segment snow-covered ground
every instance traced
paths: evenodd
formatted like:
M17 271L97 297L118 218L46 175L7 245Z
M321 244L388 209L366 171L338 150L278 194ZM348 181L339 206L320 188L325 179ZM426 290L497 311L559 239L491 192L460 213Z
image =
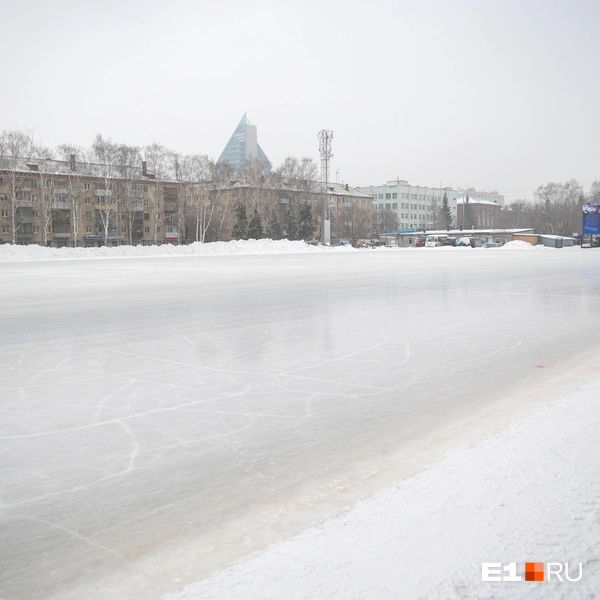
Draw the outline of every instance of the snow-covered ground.
M382 489L423 474L455 449L477 444L518 419L598 377L598 334L600 327L600 264L597 253L578 249L546 250L437 249L383 251L353 250L243 256L183 256L106 260L0 262L0 413L0 598L156 598L215 573L239 558L329 521ZM462 554L435 560L443 577L463 576L470 546ZM460 521L460 499L486 500L485 486L441 508ZM508 542L500 560L577 560L578 556L512 556ZM528 489L519 479L517 509L527 506ZM344 568L331 580L344 590ZM563 550L555 537L547 537L548 545ZM598 481L588 460L587 478ZM558 493L548 483L545 496ZM585 448L583 427L577 441Z
M90 248L54 248L35 245L22 245L0 244L0 262L43 261L107 258L178 257L187 256L224 256L274 254L287 254L355 251L351 246L342 246L330 247L309 245L301 241L275 240L242 240L226 242L202 243L195 243L180 246L168 244L157 246L125 246ZM521 241L514 241L506 244L501 249L534 249L531 244ZM422 251L422 248L390 248L383 246L365 251ZM537 246L536 249L543 250L545 246ZM447 250L451 247L445 247L441 250ZM461 251L465 248L460 248L456 251Z
M212 600L218 598L253 600L369 600L424 599L432 600L595 599L600 588L600 466L598 446L600 435L600 381L550 407L543 408L481 443L456 451L426 471L359 503L347 513L270 548L178 593L166 596L165 600ZM568 562L570 579L582 578L574 583L554 577L545 582L482 582L482 562L517 563L517 574L523 576L524 562Z
M196 242L188 245L175 245L167 244L151 246L124 246L89 248L52 248L35 245L14 245L8 244L0 245L0 261L68 260L79 259L109 258L157 257L196 256L221 256L267 254L308 253L347 250L348 248L329 248L322 246L312 246L301 241L275 240L240 240L238 241L209 243L205 244Z

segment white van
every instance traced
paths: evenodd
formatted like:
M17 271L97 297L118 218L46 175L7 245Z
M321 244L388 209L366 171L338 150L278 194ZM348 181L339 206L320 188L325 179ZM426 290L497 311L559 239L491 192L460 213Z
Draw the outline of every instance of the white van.
M439 247L443 245L443 240L449 236L445 235L427 235L425 243L425 247Z

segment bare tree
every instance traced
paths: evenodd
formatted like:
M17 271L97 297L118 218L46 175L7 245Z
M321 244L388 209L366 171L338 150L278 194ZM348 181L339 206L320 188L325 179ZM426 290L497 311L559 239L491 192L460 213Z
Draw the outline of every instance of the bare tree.
M0 171L2 171L6 189L8 190L7 199L10 203L11 231L12 244L17 243L17 232L25 223L19 219L18 209L24 206L29 208L31 204L32 184L31 176L25 171L27 159L31 157L33 145L31 136L27 132L6 130L0 136Z
M108 245L109 238L115 239L117 234L118 196L121 190L119 180L120 174L120 154L118 145L98 134L92 145L91 154L96 164L97 174L100 180L96 185L96 204L100 206L96 208L96 213L100 219L105 245Z
M585 198L582 186L575 180L571 180L565 183L551 183L539 186L534 193L534 200L536 204L535 211L539 224L539 213L543 214L543 228L547 234L571 235L575 229L580 228L581 210Z
M152 173L154 180L153 208L152 212L153 224L153 241L157 245L159 229L163 220L162 206L165 200L164 195L164 183L174 179L173 167L174 163L173 156L174 153L162 145L156 142L144 148L144 155L149 169ZM172 198L169 198L169 202L172 202Z
M215 164L205 155L192 155L184 158L187 184L183 185L186 193L187 216L193 229L193 241L204 243L215 213L217 192L214 185L220 182L214 179L215 173Z

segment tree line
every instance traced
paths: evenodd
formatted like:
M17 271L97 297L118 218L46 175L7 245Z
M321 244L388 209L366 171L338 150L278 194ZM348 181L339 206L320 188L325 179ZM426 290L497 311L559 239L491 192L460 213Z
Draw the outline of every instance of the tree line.
M205 242L230 238L261 237L266 236L311 239L316 226L310 204L302 203L301 198L315 197L320 191L318 166L313 159L288 157L275 170L267 171L265 162L253 158L236 170L227 163L218 163L204 154L183 154L157 143L144 146L134 146L115 142L98 134L88 148L64 143L54 148L38 144L28 132L9 130L0 134L0 170L4 172L3 183L8 192L13 215L24 205L23 178L23 161L36 160L36 172L31 176L39 178L40 186L46 185L46 196L64 199L64 220L77 238L81 198L77 197L78 183L92 172L98 188L106 189L106 201L95 209L106 241L117 224L133 220L142 200L136 182L143 170L148 187L155 188L149 197L154 205L148 207L155 244L166 230L181 232L181 240ZM50 169L52 160L75 162L78 168L67 172L70 183L67 190L55 190ZM44 244L52 222L57 229L60 211L52 210L52 204L39 202L42 235ZM242 204L247 215L253 215L246 224L238 209ZM13 243L18 222L13 218ZM131 221L128 228L130 239L134 228ZM287 196L285 206L281 202L282 192ZM240 217L232 224L233 213ZM167 206L177 208L172 211L164 211Z

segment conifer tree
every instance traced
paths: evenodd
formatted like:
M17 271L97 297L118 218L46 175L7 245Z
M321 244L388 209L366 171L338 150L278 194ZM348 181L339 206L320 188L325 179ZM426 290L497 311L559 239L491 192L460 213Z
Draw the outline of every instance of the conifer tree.
M248 227L248 234L247 232L248 239L254 239L256 240L265 238L262 220L259 213L256 208Z
M236 221L235 222L232 231L232 238L238 240L244 240L248 239L248 221L246 207L242 204L237 204L235 208Z
M288 221L287 225L285 238L289 240L298 240L298 227L296 219L293 210L290 208L288 211Z
M313 218L312 213L311 205L307 202L302 208L299 214L298 238L307 241L312 239L316 228L316 224Z
M447 193L445 191L442 203L441 211L441 219L445 228L448 230L451 228L452 222L452 215L450 207L448 201Z
M272 210L272 213L268 223L267 232L267 237L273 240L277 240L281 239L282 235L282 230L277 217L275 210Z

